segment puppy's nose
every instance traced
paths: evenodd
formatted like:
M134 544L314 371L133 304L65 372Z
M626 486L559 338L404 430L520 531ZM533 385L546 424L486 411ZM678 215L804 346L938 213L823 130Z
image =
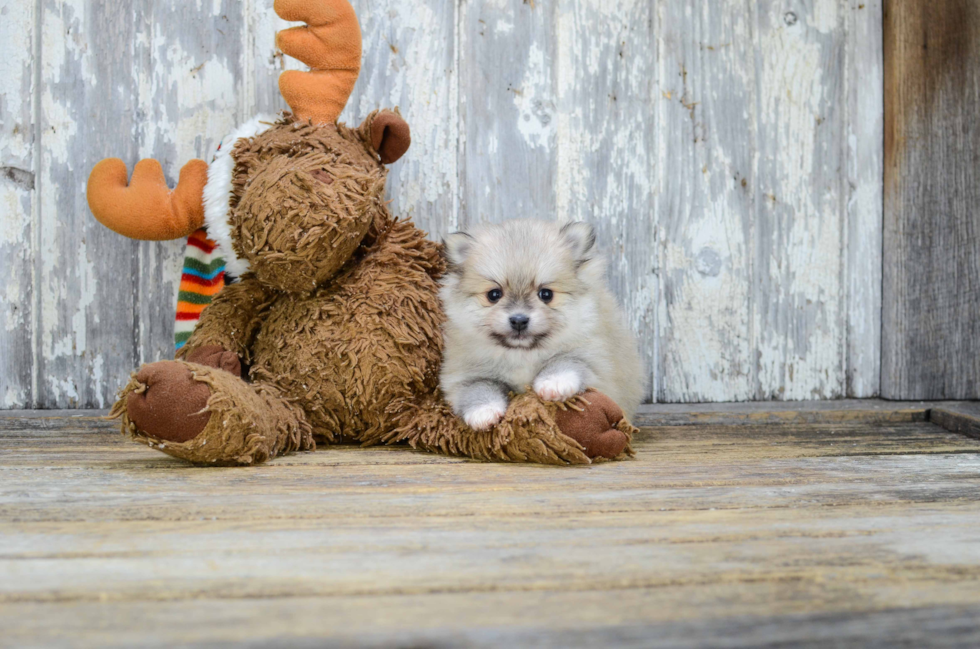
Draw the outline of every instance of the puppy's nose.
M517 332L521 332L527 329L530 320L529 316L522 314L511 315L509 319L510 324L513 330Z

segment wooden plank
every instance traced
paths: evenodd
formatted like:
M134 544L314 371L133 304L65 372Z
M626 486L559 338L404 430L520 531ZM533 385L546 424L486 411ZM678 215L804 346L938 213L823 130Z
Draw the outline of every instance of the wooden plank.
M243 84L243 46L245 27L241 3L229 0L192 6L141 0L136 5L137 32L134 43L139 84L138 103L142 120L137 124L138 158L155 158L161 162L171 186L175 186L181 166L194 157L210 161L219 142L238 125L242 115L240 89ZM138 308L130 325L137 337L136 364L172 358L174 351L173 327L177 293L183 261L185 240L168 242L145 242L138 245Z
M91 428L101 430L119 428L114 422L107 420L108 410L9 410L0 412L0 431L63 430L76 430L80 428Z
M3 279L0 301L0 409L30 406L34 401L33 378L34 359L33 344L35 297L32 276L35 263L36 209L36 153L34 144L37 133L33 90L38 69L37 53L36 4L3 0L0 4L0 77L5 80L3 93L0 97L0 275Z
M891 0L885 6L885 161L885 203L882 356L882 395L887 398L940 399L975 399L980 397L980 257L980 221L976 212L980 196L980 173L974 157L980 146L980 128L974 114L980 95L980 6L969 0L942 0L925 4L911 0Z
M277 16L274 10L274 0L246 0L240 4L246 23L245 32L246 52L244 57L243 96L243 113L240 118L244 121L256 114L263 113L275 114L288 108L278 89L278 78L282 71L289 69L305 70L307 68L295 59L285 56L275 45L276 32L299 23L288 23Z
M753 276L753 161L757 153L752 117L757 97L752 16L741 2L701 3L697 5L674 1L664 3L662 48L663 76L658 93L665 153L659 165L663 189L657 203L664 249L660 278L663 286L660 337L663 371L656 396L658 401L679 402L746 400L756 396L755 354L752 348Z
M103 157L116 156L133 163L137 158L138 114L138 82L134 68L136 35L134 1L126 0L109 4L82 0L40 4L41 66L38 91L40 160L36 187L39 198L39 229L35 284L38 328L34 350L38 380L35 401L41 407L108 407L119 387L135 366L137 341L132 316L137 307L135 278L139 273L137 244L107 230L90 216L84 193L85 182L93 164Z
M980 575L976 552L955 558L949 553L980 537L968 520L978 508L932 506L908 507L905 511L914 517L908 530L900 524L901 511L864 509L855 518L840 511L801 523L793 513L763 513L766 526L736 522L746 511L605 515L586 522L574 519L467 522L461 518L430 520L357 520L326 526L322 521L142 523L89 525L11 524L2 536L5 543L0 570L7 578L0 586L0 601L4 606L18 602L82 602L171 601L191 598L236 599L259 597L386 597L401 595L427 596L449 591L465 594L501 592L620 591L629 588L669 588L726 583L816 581L821 573L848 568L838 581L852 586L879 573L879 592L904 580L919 582L924 590L975 584ZM924 530L945 529L947 538L922 552ZM881 559L906 551L918 556L882 572ZM610 558L594 556L596 548L604 548ZM166 588L152 587L165 577Z
M873 82L882 69L873 34L880 21L880 4L826 0L814 3L756 3L748 13L739 3L693 7L681 2L664 2L661 89L665 160L658 206L664 240L660 342L663 367L656 400L670 402L838 398L846 393L873 397L878 387L879 324L880 226L881 146L880 90ZM861 77L861 82L846 86L847 76Z
M687 648L721 646L737 649L767 646L788 646L815 649L830 645L843 649L890 649L896 646L974 648L980 640L975 621L980 608L970 604L878 608L864 600L849 610L811 612L801 609L800 600L809 585L788 584L718 584L710 588L634 589L619 592L611 605L607 593L491 593L461 597L455 593L427 596L410 595L380 598L298 598L239 600L197 600L193 607L181 602L86 603L82 604L7 604L0 613L11 646L142 647L288 646L293 647L441 647L494 648L503 646L552 648L589 647L651 647ZM724 608L746 611L740 615L699 619L694 616L708 608L719 612ZM759 616L750 607L769 595L772 614ZM678 601L691 603L685 610L675 607Z
M437 240L446 234L457 230L459 178L457 163L459 129L456 35L456 3L451 0L370 1L358 0L351 2L359 16L364 42L364 55L361 76L342 119L359 124L373 109L398 107L412 129L412 147L403 159L389 167L388 191L393 213L413 221Z
M755 168L752 189L755 203L753 326L752 348L757 354L756 400L838 398L845 393L845 307L842 286L842 254L846 192L841 170L847 168L844 156L846 101L843 91L844 65L844 4L838 0L819 0L809 3L768 0L753 4L757 46L755 57L757 91Z
M647 376L646 400L652 399L654 369L656 365L658 281L655 273L657 250L653 201L657 168L657 129L649 127L657 122L657 105L653 99L657 73L657 19L652 2L637 0L611 3L600 0L558 4L557 73L557 218L561 221L587 221L595 226L599 247L609 260L609 281L638 339ZM540 3L539 12L549 3Z
M758 508L796 508L945 502L975 498L980 442L921 423L872 427L845 423L832 425L658 428L637 444L638 461L566 470L543 467L466 462L410 451L341 447L290 456L256 468L203 471L136 445L115 434L94 438L87 431L4 442L0 487L0 519L23 522L229 519L233 520L438 517L453 516L491 517L590 516L618 512Z
M736 438L744 453L770 458L822 457L834 455L856 456L870 454L870 448L895 450L911 444L921 453L950 453L969 452L976 445L938 426L920 421L863 421L858 417L847 419L844 413L827 413L842 416L815 423L798 419L761 418L757 424L703 424L693 427L670 425L645 427L637 436L639 447L660 455L667 454L679 442L684 445L694 441L703 444L705 453L716 453L718 457L706 457L699 462L729 465L732 460L727 456ZM102 467L105 454L110 451L117 460L144 459L160 470L182 471L188 466L133 443L119 433L118 426L104 420L73 419L70 425L52 425L48 419L32 419L15 428L1 428L0 448L10 455L7 460L74 470L81 464L92 461ZM321 446L316 453L290 455L268 465L272 470L286 470L290 467L305 467L302 471L316 471L315 467L355 464L457 464L468 460L412 451L404 446L380 447L359 454L360 446L346 445ZM505 468L477 463L471 471L476 474L488 473L496 480L509 480L508 476L539 476L537 470ZM548 484L551 469L544 467L540 477ZM686 456L676 461L683 464L699 461ZM29 458L43 451L43 457Z
M980 439L980 403L974 402L958 403L945 404L930 411L930 421L950 431L966 435Z
M905 423L929 421L931 415L937 408L970 407L971 403L943 402L896 402L877 399L860 400L678 404L647 404L640 406L633 423L639 427L702 425L758 425L766 423L784 424L789 423ZM78 428L94 428L114 430L118 427L115 421L105 420L108 410L63 410L59 411L11 410L0 413L0 430L70 430Z
M0 435L0 620L6 641L16 646L50 644L81 646L208 645L238 642L329 646L405 644L410 638L429 644L572 646L647 645L651 636L678 646L823 643L844 646L922 645L943 632L950 646L973 641L980 602L980 533L977 529L980 442L925 423L876 425L845 423L816 425L671 427L651 429L635 460L576 469L484 464L395 449L338 448L287 457L253 469L196 469L99 430L22 430L15 439Z
M84 181L94 161L107 156L120 156L131 166L141 157L159 158L172 185L182 164L192 157L209 158L218 140L233 128L241 113L236 91L241 82L243 27L237 2L199 8L205 13L188 22L186 10L137 1L121 4L78 2L48 10L42 17L45 42L53 51L44 53L42 111L46 120L42 137L42 153L45 164L41 182L51 182L51 191L43 191L42 222L53 235L42 250L42 299L39 371L41 378L39 404L48 407L82 406L105 407L113 402L116 390L138 363L173 357L173 311L183 252L183 242L136 244L105 230L92 219L84 200ZM103 38L105 28L118 22L127 26L123 30L111 28L112 39Z
M856 423L894 423L928 421L931 409L941 404L937 402L892 402L874 399L856 400L687 404L648 404L641 407L634 421L636 426L736 425L748 425L797 423L830 424L847 422Z
M550 219L556 218L556 128L557 92L554 66L556 2L545 0L469 0L459 6L459 80L460 152L459 164L460 202L458 226L462 229L481 222L497 222L518 217Z
M775 424L819 424L856 423L871 424L907 423L930 421L942 426L935 413L941 410L949 412L968 412L977 406L971 402L896 402L874 399L862 400L680 404L645 404L640 407L633 422L638 427L688 426L693 425L729 426ZM117 422L106 419L107 410L70 410L56 411L10 410L0 413L0 431L74 431L81 429L114 432L119 428ZM644 438L650 432L644 429L638 434Z
M845 258L845 277L847 332L846 396L854 398L874 397L879 394L881 373L881 302L884 140L882 13L882 0L849 0L845 5L846 17L847 179L847 196Z

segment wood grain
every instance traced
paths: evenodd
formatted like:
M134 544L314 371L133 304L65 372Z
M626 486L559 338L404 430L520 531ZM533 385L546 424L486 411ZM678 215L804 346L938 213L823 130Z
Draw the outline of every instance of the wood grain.
M389 167L388 191L394 215L412 220L436 239L457 230L459 178L457 166L459 129L456 30L456 3L451 0L373 1L357 0L352 3L359 17L364 39L364 55L361 76L342 119L359 124L372 110L399 108L412 130L412 147L404 158Z
M929 420L948 430L980 439L980 402L968 402L966 403L948 403L932 409Z
M743 2L723 2L718 6L663 2L662 77L658 94L664 155L659 166L663 186L656 205L663 248L660 272L662 295L659 307L662 378L658 381L657 401L676 402L751 400L757 396L755 357L752 334L753 292L754 164L757 148L752 118L757 97L753 56L758 45L753 36L751 12L742 10Z
M463 229L477 223L501 221L516 218L534 218L552 220L556 219L557 127L557 94L554 55L556 43L555 22L557 3L550 0L527 2L523 0L468 0L460 5L459 15L460 135L460 201L458 226Z
M830 613L800 611L796 602L801 589L792 583L775 586L750 584L681 590L641 589L622 592L613 607L603 600L604 593L493 593L462 599L455 594L343 600L304 598L243 600L232 603L200 599L192 610L181 610L181 605L165 602L122 604L67 604L56 611L64 624L52 626L43 616L54 609L48 604L12 604L5 607L3 618L19 622L8 636L14 645L27 646L29 642L90 647L170 647L175 642L187 647L287 645L291 647L427 647L460 646L482 648L534 646L544 649L578 647L648 647L655 640L658 647L693 648L718 644L735 649L750 649L770 645L821 649L830 643L842 649L888 649L904 645L971 649L980 641L975 623L980 607L957 605ZM674 597L699 604L688 610L723 606L733 601L755 602L776 589L782 598L768 618L750 614L715 620L689 619L670 606ZM541 629L540 619L556 620L555 629ZM466 621L478 616L483 622L479 628L467 627ZM676 618L664 620L658 612L666 607ZM372 619L370 626L350 623L364 618ZM261 628L250 623L259 617L266 620ZM132 628L130 620L141 620L141 629ZM335 634L333 643L322 639L327 633ZM840 595L840 589L829 589L827 596Z
M684 404L648 404L641 407L632 422L638 426L729 425L748 425L802 423L831 425L841 423L854 423L877 424L928 421L935 408L945 404L941 402L892 402L875 399L861 400L843 400L821 401Z
M240 4L246 25L244 36L246 47L244 62L245 70L242 89L243 99L243 111L240 119L245 120L258 113L275 114L288 108L279 91L278 78L282 71L289 69L302 70L306 67L295 59L286 56L275 46L276 32L299 23L289 23L279 18L274 11L274 0L245 0Z
M385 646L406 644L578 646L622 644L645 646L653 636L672 646L752 646L780 641L789 645L900 646L940 635L959 647L975 640L980 559L977 530L980 442L924 422L665 427L646 430L636 460L575 469L484 464L393 448L337 447L291 456L249 469L196 469L123 439L107 421L95 426L62 419L63 426L35 427L60 415L13 419L0 439L0 622L11 645L162 646L247 642L329 646Z
M654 202L658 130L649 126L657 123L658 106L654 96L657 74L657 21L654 4L645 0L610 3L603 0L591 0L557 5L557 127L556 214L559 221L587 221L595 227L598 244L610 263L609 280L626 312L627 319L637 337L647 377L646 401L654 395L657 337L656 306L658 301L656 223Z
M136 126L139 158L156 158L161 162L171 186L175 186L180 168L191 158L210 160L219 142L236 127L242 115L240 90L243 79L243 17L238 0L224 0L195 7L194 20L187 20L188 6L141 0L137 10L136 48L140 122ZM170 242L145 242L138 245L137 310L132 323L137 331L137 364L172 358L174 346L174 314L186 242L179 240ZM99 147L97 153L102 156L116 155L106 147Z
M109 231L91 218L83 191L91 167L102 157L115 156L134 163L138 154L139 82L136 73L136 0L109 3L69 0L59 3L40 3L40 75L38 88L40 161L37 180L39 236L34 284L37 313L35 320L34 370L38 378L33 402L40 407L108 407L121 378L131 372L137 360L138 337L133 316L137 310L138 244Z
M844 290L846 295L846 396L853 398L871 397L879 394L881 374L881 308L884 136L882 16L882 0L850 0L845 6L847 36L846 40L847 158L847 193Z
M943 0L926 5L910 0L890 0L885 9L886 115L882 375L882 395L888 398L974 399L980 397L980 225L977 210L980 193L980 169L975 161L980 141L975 109L980 97L980 6L968 0Z
M719 645L734 649L780 646L822 649L830 644L841 649L890 649L901 646L971 649L980 641L975 622L980 607L957 603L957 597L950 593L948 605L845 611L832 613L801 610L801 593L813 584L788 581L779 584L743 584L624 590L611 605L604 592L487 593L461 598L455 593L367 598L297 598L237 600L197 600L192 608L175 602L89 603L56 605L28 603L4 605L0 620L17 622L8 626L7 636L13 646L47 645L89 647L209 647L220 646L359 647L431 647L458 646L493 649L503 646L552 648L649 647L656 638L656 646L688 649ZM759 616L751 611L752 605L778 594L779 599L771 604L771 615ZM705 610L730 612L733 606L744 614L707 619L690 617ZM826 588L826 596L856 596L847 586ZM57 615L60 623L53 626L44 615ZM676 607L677 600L692 604L684 611ZM541 629L541 620L548 620L552 628ZM468 624L478 617L480 626ZM263 619L261 628L253 621ZM964 586L955 593L962 597Z
M833 0L788 3L774 0L754 3L755 23L759 41L755 54L758 92L755 119L757 152L753 190L755 205L753 350L756 356L756 399L789 399L832 398L844 395L845 339L844 295L841 284L844 213L844 110L846 103L842 82L844 75L843 3Z
M36 308L33 275L36 260L34 240L38 233L36 178L37 153L35 143L37 137L34 88L36 75L39 71L36 7L34 3L0 1L0 78L6 80L0 100L0 278L0 319L0 409L33 406L34 348L32 337Z
M661 2L663 14L661 105L665 158L657 212L663 238L658 366L657 401L674 402L805 399L876 395L878 387L880 240L881 126L880 49L873 32L880 27L880 4L825 1L810 3L757 3L744 12L741 3L705 3L695 9L683 3Z

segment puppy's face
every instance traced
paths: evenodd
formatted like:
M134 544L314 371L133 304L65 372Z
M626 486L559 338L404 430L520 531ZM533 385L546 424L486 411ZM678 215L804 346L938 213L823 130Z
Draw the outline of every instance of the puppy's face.
M582 319L591 317L587 312L588 272L595 263L590 256L595 239L591 226L583 223L572 223L564 227L548 222L512 221L505 224L481 227L471 234L459 233L448 236L445 242L450 271L444 283L443 297L450 320L473 336L505 349L530 350L545 346L570 332Z

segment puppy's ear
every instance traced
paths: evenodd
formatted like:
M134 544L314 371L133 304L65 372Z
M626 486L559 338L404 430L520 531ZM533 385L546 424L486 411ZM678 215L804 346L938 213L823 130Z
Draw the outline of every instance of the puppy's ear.
M460 266L465 263L466 259L470 252L475 241L472 236L464 232L458 232L447 235L443 240L444 252L447 260L451 268Z
M562 227L561 234L563 240L572 252L573 256L579 265L583 264L591 259L594 246L596 242L596 236L593 228L590 224L582 222L571 222Z

